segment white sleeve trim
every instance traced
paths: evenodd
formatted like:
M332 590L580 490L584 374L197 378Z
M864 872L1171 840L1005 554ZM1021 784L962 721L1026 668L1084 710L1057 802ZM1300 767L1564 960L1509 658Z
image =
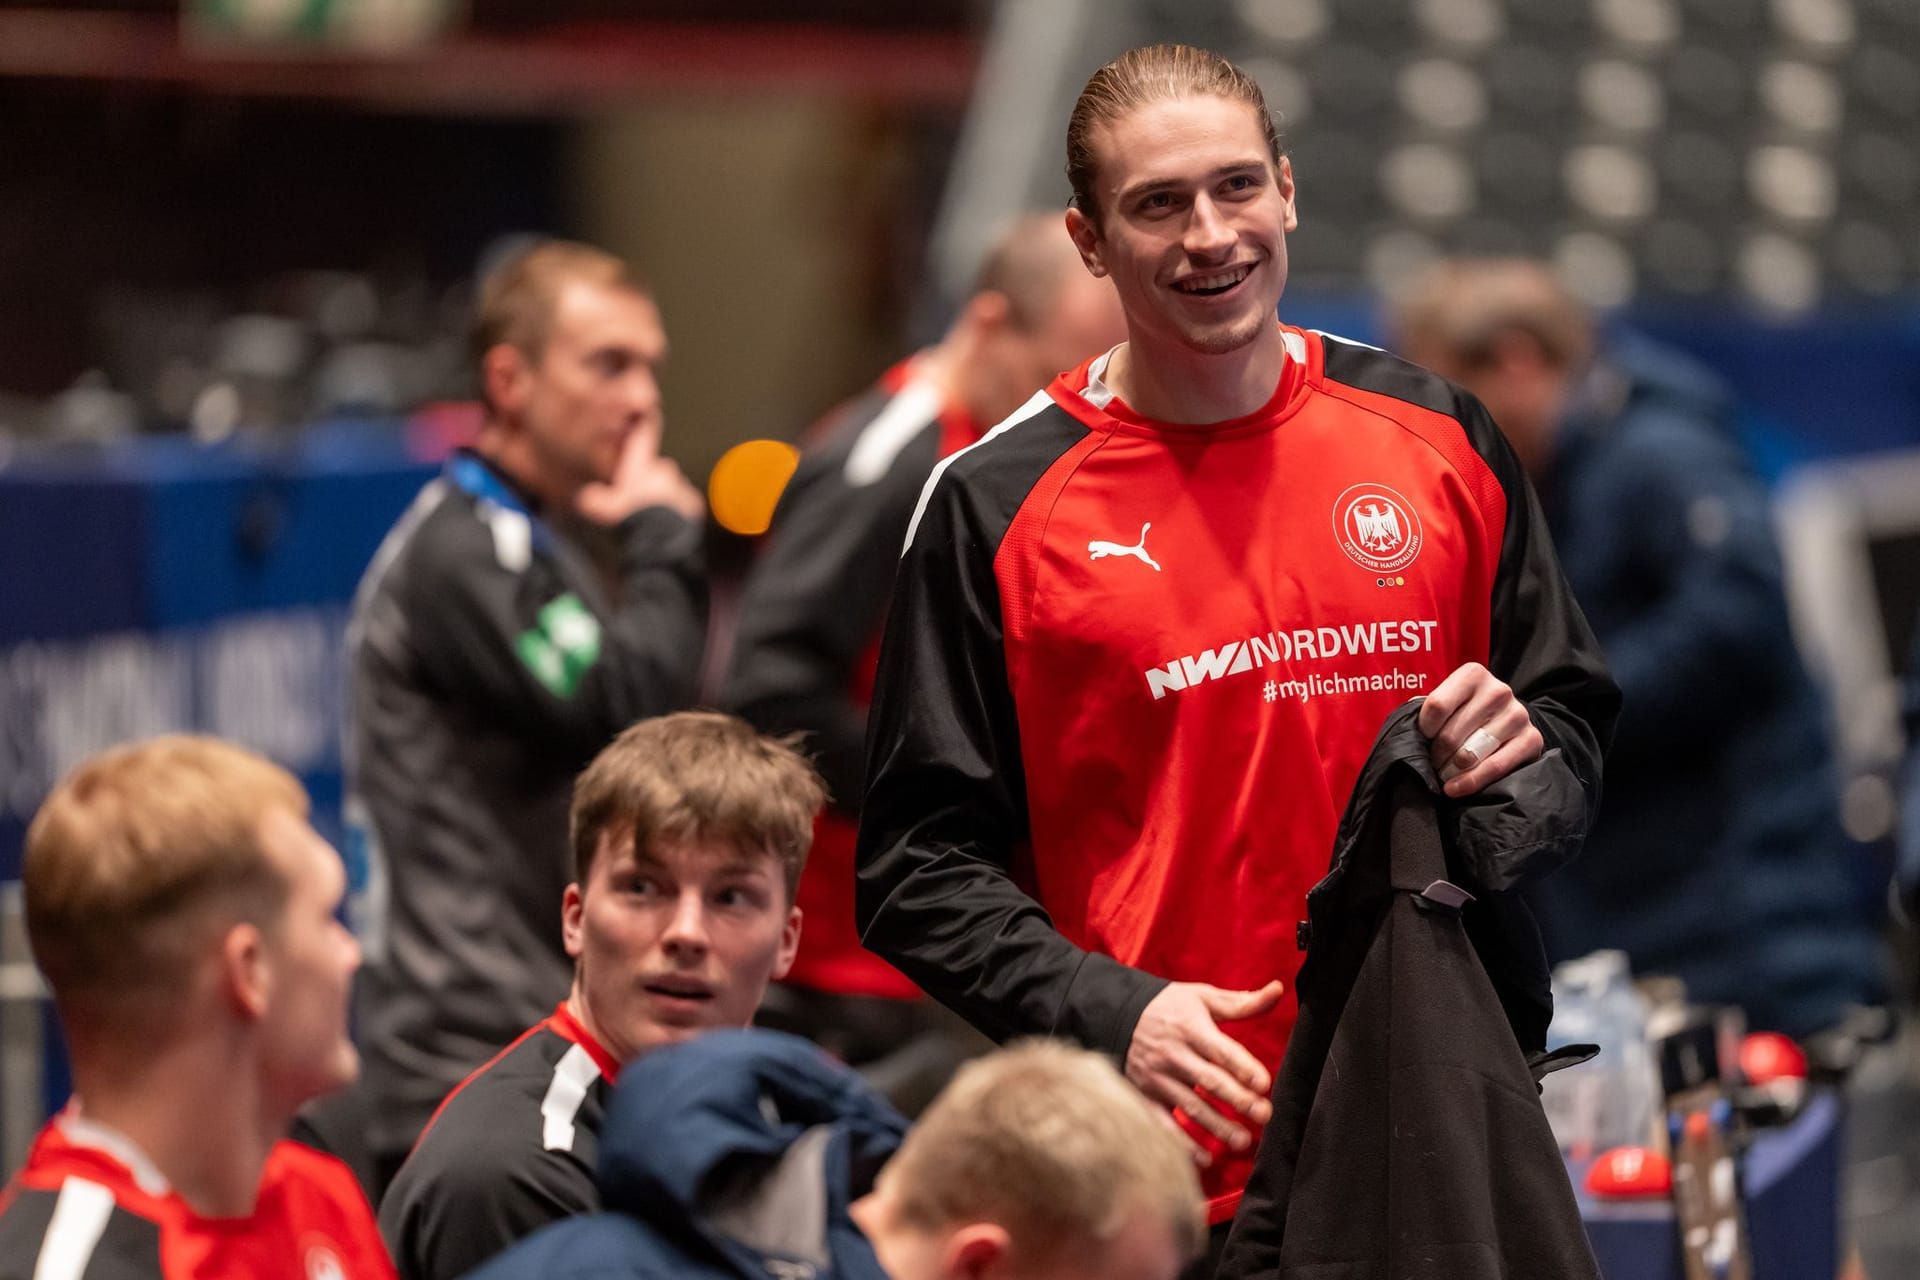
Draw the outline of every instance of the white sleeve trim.
M941 392L931 382L915 381L902 388L877 415L862 428L844 465L843 472L847 484L856 488L869 486L885 476L902 450L931 422L938 418L942 402Z
M551 1082L541 1104L544 1149L571 1151L576 1135L576 1119L590 1086L602 1076L598 1067L584 1046L575 1044L557 1061Z
M71 1177L63 1181L33 1273L33 1280L81 1280L115 1208L114 1195L108 1187L82 1178Z
M1046 390L1042 389L1034 394L1024 405L973 444L950 455L935 466L922 490L911 519L902 552L911 547L934 488L939 483L949 466L957 459L988 444L1022 422L1034 416L1053 403Z
M1380 351L1389 354L1385 348L1366 343L1337 334L1322 330L1314 330L1322 339L1338 342L1344 345L1362 348L1368 350Z

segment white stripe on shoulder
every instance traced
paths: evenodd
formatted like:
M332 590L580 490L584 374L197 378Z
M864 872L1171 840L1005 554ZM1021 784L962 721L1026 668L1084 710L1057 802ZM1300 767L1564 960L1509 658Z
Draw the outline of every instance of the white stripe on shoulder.
M928 381L914 380L903 387L872 420L862 428L844 465L844 479L852 487L865 487L881 479L907 444L939 414L942 402L940 390Z
M1312 330L1325 340L1335 341L1347 346L1351 346L1391 354L1385 348L1362 342L1323 330Z
M964 455L985 446L1014 427L1038 414L1053 402L1044 387L1012 414L974 443L950 455L935 466L922 490L911 519L902 552L910 548L933 491L951 464Z
M77 1177L68 1177L62 1184L33 1273L33 1280L81 1280L114 1211L115 1203L112 1191L104 1185Z
M576 1134L576 1119L590 1086L601 1077L598 1066L583 1045L574 1044L556 1063L552 1079L541 1105L544 1149L571 1151Z
M1282 333L1284 346L1289 358L1298 364L1305 364L1307 359L1307 348L1305 340L1300 334L1293 331L1283 329Z

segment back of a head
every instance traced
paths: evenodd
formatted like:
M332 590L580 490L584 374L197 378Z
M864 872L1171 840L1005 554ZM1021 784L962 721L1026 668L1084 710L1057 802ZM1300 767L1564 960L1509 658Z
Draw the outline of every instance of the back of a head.
M1277 165L1283 152L1279 131L1257 82L1234 64L1212 52L1187 45L1163 44L1132 48L1096 71L1083 89L1070 114L1066 143L1066 172L1072 190L1074 206L1097 223L1102 215L1092 192L1098 167L1093 138L1095 132L1146 104L1197 96L1211 96L1244 103L1256 112L1266 139L1271 160Z
M1042 327L1063 286L1081 279L1091 280L1057 212L1036 212L1020 215L997 237L976 278L974 292L995 292L1007 298L1011 322L1018 328L1030 332Z
M1384 315L1391 343L1417 362L1433 364L1444 371L1476 368L1491 360L1502 337L1517 332L1531 337L1550 361L1563 368L1578 367L1590 356L1594 343L1593 320L1583 305L1569 293L1545 264L1522 258L1461 258L1440 261L1421 271L1388 296Z
M197 957L227 926L243 919L266 925L282 909L290 886L284 872L267 856L260 841L267 816L278 808L304 820L308 810L307 794L289 773L254 754L214 738L170 735L110 750L81 764L58 784L42 805L27 834L22 878L29 943L65 1020L103 1029L150 1032L174 1012Z
M1008 1231L1023 1275L1092 1274L1122 1231L1143 1221L1161 1225L1180 1263L1197 1256L1205 1237L1205 1204L1190 1156L1170 1127L1102 1056L1062 1043L1035 1041L968 1063L916 1124L881 1181L900 1223L929 1233L972 1222L996 1222Z

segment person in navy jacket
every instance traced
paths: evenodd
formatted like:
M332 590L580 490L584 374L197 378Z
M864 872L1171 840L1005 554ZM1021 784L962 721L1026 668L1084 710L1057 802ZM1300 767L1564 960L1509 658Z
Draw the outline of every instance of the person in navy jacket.
M1388 325L1404 353L1464 385L1485 403L1535 481L1569 584L1600 640L1625 699L1608 762L1608 796L1582 859L1535 891L1535 902L1556 961L1610 946L1627 950L1636 971L1678 974L1695 1000L1740 1005L1753 1026L1802 1036L1841 1022L1849 1007L1881 999L1882 981L1872 928L1852 889L1837 812L1838 786L1824 708L1794 646L1765 490L1734 433L1732 399L1707 370L1631 332L1598 335L1591 317L1540 264L1512 260L1443 262L1394 298Z

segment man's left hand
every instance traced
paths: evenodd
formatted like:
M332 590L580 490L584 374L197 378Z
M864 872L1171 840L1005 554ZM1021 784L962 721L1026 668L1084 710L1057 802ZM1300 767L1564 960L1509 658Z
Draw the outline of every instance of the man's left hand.
M1451 672L1425 699L1417 718L1418 729L1432 741L1432 759L1443 780L1444 794L1454 798L1471 795L1542 755L1544 740L1525 707L1506 684L1479 663L1468 663Z

